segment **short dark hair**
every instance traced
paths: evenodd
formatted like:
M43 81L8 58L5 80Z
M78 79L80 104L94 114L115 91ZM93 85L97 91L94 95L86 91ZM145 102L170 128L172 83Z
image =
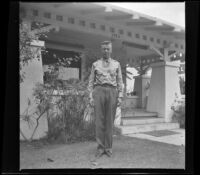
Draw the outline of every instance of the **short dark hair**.
M112 42L110 41L105 41L101 42L101 45L106 45L111 44L112 46Z

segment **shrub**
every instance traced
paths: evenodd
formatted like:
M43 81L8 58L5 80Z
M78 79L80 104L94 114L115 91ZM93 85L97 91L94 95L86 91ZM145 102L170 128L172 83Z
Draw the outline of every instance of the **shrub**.
M94 121L86 121L84 118L84 113L87 108L89 101L89 94L87 90L87 82L82 82L76 79L72 79L64 82L59 82L59 86L60 92L56 96L55 94L56 90L58 93L58 90L53 89L53 87L41 84L36 87L34 95L35 95L36 99L39 98L39 100L48 99L45 105L50 102L51 104L49 109L47 113L48 113L47 117L48 121L48 127L49 129L47 135L48 140L61 142L68 143L79 141L87 140L91 140L95 138L95 130Z
M175 104L170 108L172 109L174 113L173 112L172 120L177 122L179 123L181 128L185 128L185 106L184 102L176 99L175 102Z
M181 94L185 94L185 82L184 78L180 77L179 76L179 80L180 86Z

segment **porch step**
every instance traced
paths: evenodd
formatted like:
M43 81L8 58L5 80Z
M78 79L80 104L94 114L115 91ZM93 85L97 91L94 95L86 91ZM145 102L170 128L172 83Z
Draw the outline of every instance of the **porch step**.
M123 113L122 117L124 118L129 117L134 117L132 118L139 117L157 117L158 114L156 112L152 112L140 111L132 110L129 110L121 112Z
M164 118L152 117L152 116L150 117L138 116L136 117L122 117L121 120L121 125L124 126L132 125L143 124L147 124L158 123L162 123L164 122Z
M178 123L167 123L161 122L163 123L157 123L141 124L137 124L125 126L117 126L117 130L118 134L123 134L123 135L136 133L152 131L159 130L163 130L178 129L180 127Z

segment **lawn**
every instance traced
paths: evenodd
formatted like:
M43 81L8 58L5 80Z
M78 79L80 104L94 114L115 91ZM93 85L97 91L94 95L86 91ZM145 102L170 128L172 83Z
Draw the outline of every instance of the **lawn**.
M178 146L147 140L130 137L122 136L115 136L113 142L113 156L110 158L105 155L97 160L96 163L92 162L96 149L96 143L91 141L92 142L85 142L69 144L44 144L44 142L38 141L30 143L20 142L20 169L41 169L57 168L55 169L64 168L158 168L181 169L185 168L185 146Z

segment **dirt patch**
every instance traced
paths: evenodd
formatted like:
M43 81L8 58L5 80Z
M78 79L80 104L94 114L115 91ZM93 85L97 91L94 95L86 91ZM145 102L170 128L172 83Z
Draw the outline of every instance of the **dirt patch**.
M169 168L184 169L185 165L185 147L181 146L177 146L168 144L135 138L122 136L115 136L113 143L113 155L110 159L105 155L97 160L96 163L92 162L96 149L96 142L86 142L70 144L55 144L51 145L45 144L38 144L34 145L25 143L20 143L20 169L31 169L66 168Z

